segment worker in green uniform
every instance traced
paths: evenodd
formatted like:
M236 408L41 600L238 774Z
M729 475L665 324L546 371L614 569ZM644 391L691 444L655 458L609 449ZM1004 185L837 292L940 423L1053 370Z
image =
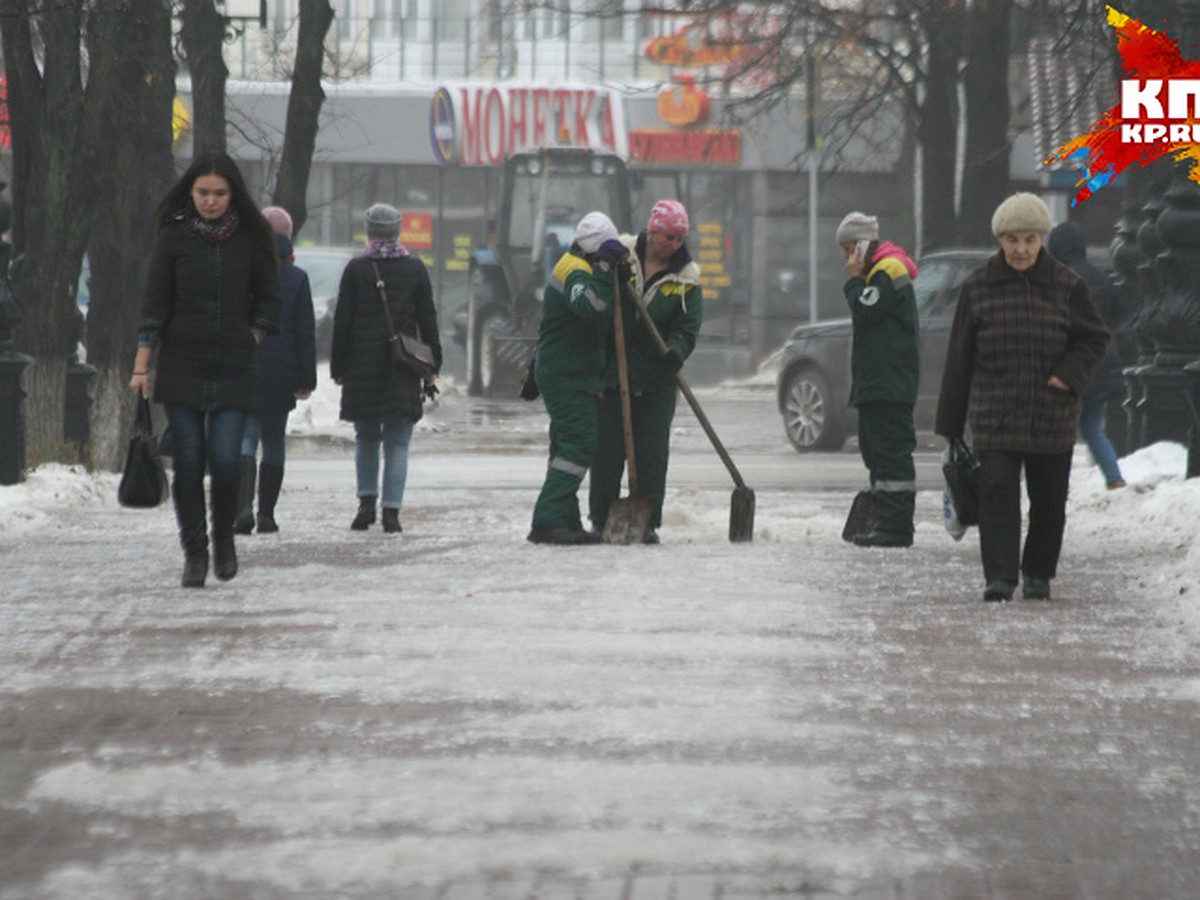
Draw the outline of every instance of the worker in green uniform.
M676 406L677 390L675 375L694 349L703 318L703 300L699 266L693 261L685 242L689 229L688 213L681 202L669 199L656 202L642 233L621 238L630 251L628 288L641 300L668 348L662 354L648 329L638 316L632 296L625 292L622 311L628 364L633 442L639 491L654 507L643 542L658 544L668 464L670 432ZM612 504L618 499L626 456L623 434L617 364L611 352L599 408L599 435L589 491L589 514L595 532L602 533Z
M577 491L594 457L597 432L597 405L602 373L607 362L606 337L611 330L614 272L628 253L609 217L600 212L591 212L582 218L575 229L572 245L556 264L544 293L536 355L535 376L550 419L550 456L546 476L533 513L529 542L544 544L597 544L601 537L582 528Z
M875 502L876 526L869 533L853 536L855 545L871 547L910 547L913 542L913 524L916 488L913 453L917 444L913 416L920 374L918 321L913 283L919 273L916 265L899 245L879 240L878 218L859 212L850 212L839 225L835 236L845 256L847 277L844 290L853 322L851 405L857 408L860 453L869 472Z

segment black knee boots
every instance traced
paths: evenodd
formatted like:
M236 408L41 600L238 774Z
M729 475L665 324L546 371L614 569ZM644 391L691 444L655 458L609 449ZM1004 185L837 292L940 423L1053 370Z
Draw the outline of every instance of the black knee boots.
M177 482L172 487L173 500L179 529L180 541L185 554L185 562L181 583L182 587L204 587L209 564L208 539L204 487L203 483L182 485Z
M274 533L279 530L274 517L274 511L281 488L284 474L284 466L264 463L260 466L258 474L258 501L257 530L259 534Z
M235 530L237 534L247 535L252 533L255 523L253 504L255 492L255 480L256 472L254 456L243 455L240 459L241 477L239 484Z
M234 540L234 527L237 510L239 482L220 482L212 479L210 487L211 499L212 539L214 558L214 572L220 580L229 580L237 575L238 565Z

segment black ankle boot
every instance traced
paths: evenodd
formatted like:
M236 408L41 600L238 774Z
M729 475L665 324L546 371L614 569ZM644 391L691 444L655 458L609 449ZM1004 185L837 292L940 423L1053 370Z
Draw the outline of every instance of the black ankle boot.
M376 519L376 496L370 495L364 495L359 498L359 506L358 511L350 526L352 530L360 531L367 530L370 525L375 523Z
M274 512L276 504L281 488L284 472L284 466L264 463L260 465L258 480L259 484L257 526L258 533L262 534L278 532L278 527L275 521Z
M204 587L209 565L208 540L204 488L203 483L188 485L175 484L171 486L181 543L185 553L185 562L181 582L182 587Z
M255 492L255 479L256 475L255 460L253 456L244 455L240 458L241 474L237 498L237 513L234 528L237 534L247 535L252 533L255 523L253 508L253 503Z
M239 487L239 482L228 483L212 481L210 485L212 526L212 540L214 556L214 572L221 581L228 581L238 574L238 564L234 539L234 525Z
M394 508L384 508L382 511L382 528L385 533L399 533L403 530L398 519L399 510Z

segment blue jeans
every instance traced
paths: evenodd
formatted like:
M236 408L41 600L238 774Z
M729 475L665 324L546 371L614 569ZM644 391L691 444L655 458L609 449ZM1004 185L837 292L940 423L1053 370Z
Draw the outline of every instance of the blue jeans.
M1079 430L1095 462L1100 468L1108 485L1124 480L1119 466L1116 453L1105 431L1107 399L1084 403L1081 408Z
M181 484L202 484L207 470L215 481L225 483L238 483L241 477L239 459L243 430L246 415L242 410L224 409L207 412L176 404L164 404L164 409L174 443L173 469L175 482Z
M355 422L356 445L355 460L358 497L379 496L379 460L381 443L383 448L383 490L381 504L383 508L401 509L406 483L409 445L412 437L414 422L401 413L393 413L382 417Z
M284 410L264 414L247 416L243 432L241 455L255 458L260 440L262 445L262 462L271 465L284 466L286 453L285 442L286 426L290 411Z

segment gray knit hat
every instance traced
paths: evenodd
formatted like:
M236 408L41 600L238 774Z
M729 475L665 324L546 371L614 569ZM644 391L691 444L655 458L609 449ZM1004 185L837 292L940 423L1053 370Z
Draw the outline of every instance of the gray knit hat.
M839 225L836 232L836 242L841 243L852 243L862 240L874 241L879 239L879 225L877 217L871 216L861 212L855 211L846 215Z
M402 218L401 213L394 207L385 203L375 203L365 211L364 216L368 238L395 238L399 236Z
M1024 231L1035 231L1045 238L1051 231L1051 214L1046 204L1036 195L1026 192L1018 192L1009 197L998 206L992 217L992 232L998 238L1003 235Z

